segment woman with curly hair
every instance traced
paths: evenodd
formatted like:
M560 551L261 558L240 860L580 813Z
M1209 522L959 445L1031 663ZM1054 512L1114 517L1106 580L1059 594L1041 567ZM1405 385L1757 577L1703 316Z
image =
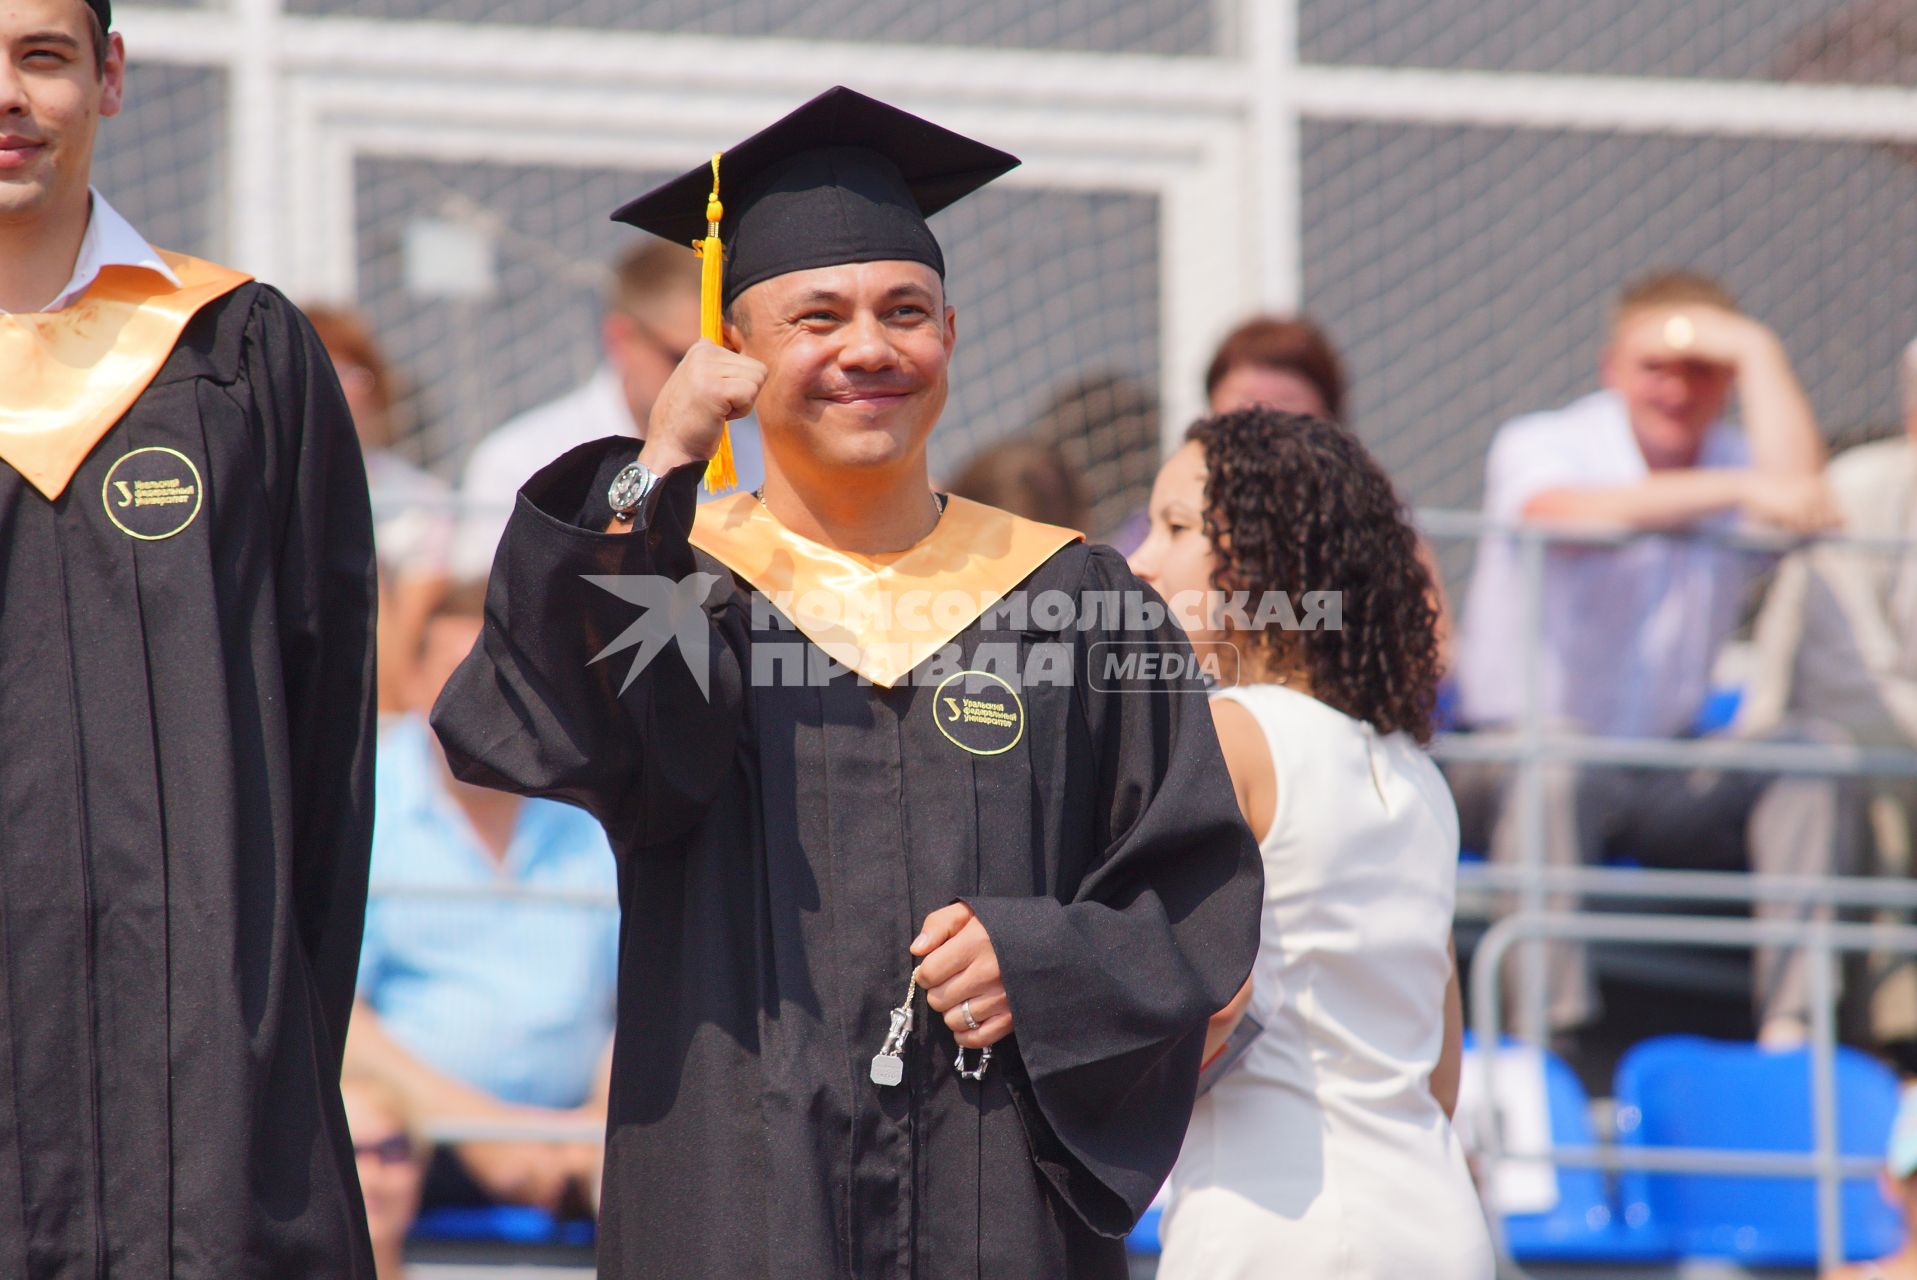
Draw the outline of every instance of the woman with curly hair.
M1494 1268L1487 1230L1449 1114L1456 1097L1461 1022L1450 938L1458 841L1457 814L1442 775L1420 747L1429 739L1440 665L1431 587L1414 530L1388 478L1351 433L1327 421L1255 408L1200 420L1158 475L1150 505L1151 534L1132 559L1133 570L1173 604L1203 661L1223 678L1211 705L1243 814L1259 840L1266 873L1266 912L1259 958L1244 991L1212 1021L1200 1097L1171 1182L1160 1280L1228 1280L1284 1274L1323 1280L1488 1280Z

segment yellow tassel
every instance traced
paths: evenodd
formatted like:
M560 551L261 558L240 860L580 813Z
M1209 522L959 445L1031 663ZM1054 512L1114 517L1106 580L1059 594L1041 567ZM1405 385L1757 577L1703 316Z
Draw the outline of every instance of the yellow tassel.
M711 161L713 183L706 210L707 234L703 240L695 242L694 247L701 259L701 334L705 339L723 346L722 289L724 255L719 231L724 209L719 198L719 168L721 153L715 153ZM707 492L717 493L736 486L737 478L728 430L722 430L718 446L705 471L704 482Z

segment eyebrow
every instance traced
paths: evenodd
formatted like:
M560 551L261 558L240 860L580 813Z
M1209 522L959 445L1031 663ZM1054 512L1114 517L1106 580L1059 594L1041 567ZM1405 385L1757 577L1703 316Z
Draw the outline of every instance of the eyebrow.
M30 32L16 42L23 45L34 45L57 44L76 50L80 49L80 41L67 33L56 31Z
M846 305L850 300L843 294L826 288L813 288L800 295L791 304L797 307L825 304ZM930 301L932 295L930 290L922 284L914 282L904 282L888 289L880 301L887 302L908 298Z
M884 295L884 300L892 301L907 297L930 301L932 293L925 285L915 282L904 282L890 288Z

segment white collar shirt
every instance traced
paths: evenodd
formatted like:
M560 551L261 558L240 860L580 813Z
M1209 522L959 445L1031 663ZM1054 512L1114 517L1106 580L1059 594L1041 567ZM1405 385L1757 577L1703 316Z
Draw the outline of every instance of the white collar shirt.
M177 288L181 281L153 247L97 190L92 190L89 221L70 277L62 289L42 311L49 312L63 310L78 300L108 266L134 266L157 272Z

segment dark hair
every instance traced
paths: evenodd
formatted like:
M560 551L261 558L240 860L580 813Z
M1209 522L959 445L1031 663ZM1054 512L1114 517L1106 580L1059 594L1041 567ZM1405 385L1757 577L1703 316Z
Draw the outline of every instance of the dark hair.
M87 13L87 25L96 77L103 76L109 49L108 29L102 21L100 13L90 2L83 5Z
M949 488L950 493L1031 519L1081 530L1086 526L1088 510L1079 479L1056 448L1026 441L1008 441L986 448L974 456Z
M1347 385L1341 360L1323 329L1305 317L1260 316L1242 323L1222 340L1208 367L1204 386L1209 398L1228 374L1239 367L1250 366L1289 372L1311 383L1333 419L1344 420Z
M1431 734L1441 664L1431 578L1419 553L1418 535L1389 479L1352 432L1324 420L1257 407L1202 419L1189 429L1186 438L1202 447L1207 471L1204 526L1218 558L1212 585L1220 591L1257 593L1337 590L1343 595L1341 628L1291 631L1272 627L1249 637L1278 668L1302 664L1316 698L1384 733L1403 731L1425 743Z

